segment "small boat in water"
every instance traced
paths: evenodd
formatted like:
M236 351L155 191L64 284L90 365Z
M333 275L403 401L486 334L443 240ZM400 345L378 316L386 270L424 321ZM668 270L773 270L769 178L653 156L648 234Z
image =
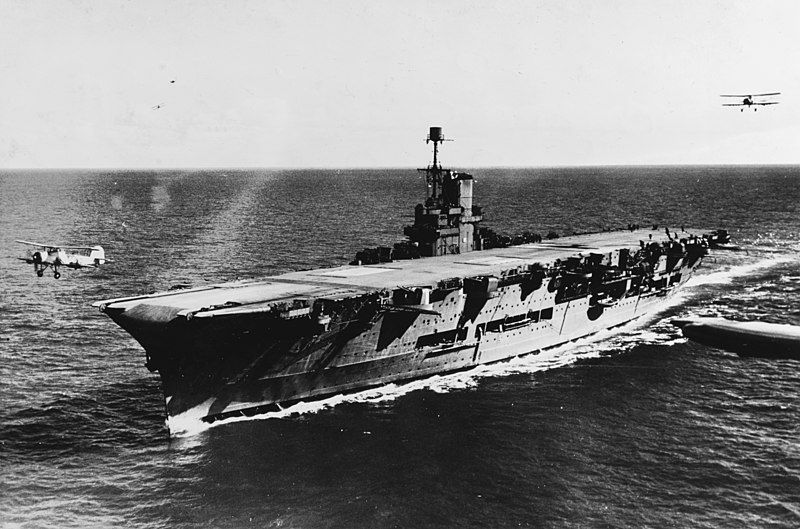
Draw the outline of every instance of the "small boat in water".
M673 324L681 328L684 336L700 343L735 352L741 356L773 358L791 358L800 359L800 326L753 321L738 322L721 318L694 318L672 320Z

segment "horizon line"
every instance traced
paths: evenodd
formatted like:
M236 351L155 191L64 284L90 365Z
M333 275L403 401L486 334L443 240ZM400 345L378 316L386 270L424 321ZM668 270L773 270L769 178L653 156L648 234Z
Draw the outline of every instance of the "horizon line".
M44 167L0 167L0 172L21 171L136 171L229 170L235 171L254 170L277 171L297 171L320 170L330 171L341 170L422 170L426 169L413 166L312 166L305 167L289 166L221 166L128 166L100 166L92 167L88 166ZM647 168L656 167L789 167L800 166L800 161L788 163L644 163L627 164L623 163L589 164L581 164L569 165L565 164L549 165L497 165L475 166L460 166L471 170L496 169L555 169L588 168L639 167Z

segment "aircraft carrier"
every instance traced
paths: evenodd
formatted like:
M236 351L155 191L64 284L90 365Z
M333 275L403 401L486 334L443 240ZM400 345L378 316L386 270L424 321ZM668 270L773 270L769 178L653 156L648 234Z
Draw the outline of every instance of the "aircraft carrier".
M708 237L694 230L642 229L634 225L619 230L562 237L551 234L544 238L531 233L505 238L480 225L483 211L473 203L473 176L441 167L437 151L444 138L440 127L431 127L428 141L433 144L433 163L423 170L428 186L425 203L415 206L415 222L404 230L407 240L393 246L360 251L351 265L289 273L257 280L100 301L93 304L139 341L146 352L147 368L160 374L166 399L167 425L178 419L214 420L278 410L293 404L396 382L432 376L539 352L633 320L662 306L690 277L708 251Z

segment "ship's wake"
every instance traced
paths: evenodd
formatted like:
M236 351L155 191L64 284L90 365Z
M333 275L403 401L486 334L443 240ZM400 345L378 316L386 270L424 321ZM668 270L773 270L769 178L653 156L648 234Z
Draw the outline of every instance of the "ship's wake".
M750 261L738 264L732 264L719 270L704 274L696 274L686 283L686 287L690 288L703 285L707 285L730 284L735 278L739 277L748 276L757 271L771 268L785 264L794 262L798 260L798 254L767 254L760 259L754 262Z
M460 372L434 376L404 383L394 383L355 393L335 395L321 400L297 403L284 409L251 416L232 417L210 423L204 422L190 411L167 419L167 426L172 436L179 437L193 436L209 429L237 422L286 418L314 414L347 403L360 403L370 405L383 405L414 391L426 390L438 393L472 389L478 386L482 379L522 374L530 374L568 366L582 359L596 358L625 353L637 346L646 345L669 346L687 341L680 330L663 318L665 313L685 303L698 294L697 286L728 284L735 278L749 275L759 270L775 267L796 259L795 255L770 255L755 262L728 265L722 270L718 270L691 278L683 289L671 297L655 311L616 328L604 330L587 337L532 355L525 355L487 365L482 365Z

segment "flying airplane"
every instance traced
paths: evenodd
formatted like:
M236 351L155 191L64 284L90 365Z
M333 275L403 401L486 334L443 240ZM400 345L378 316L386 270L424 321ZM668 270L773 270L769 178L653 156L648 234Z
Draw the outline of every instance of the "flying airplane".
M724 95L720 95L720 97L725 97L742 98L742 103L723 103L722 106L733 106L746 107L772 105L780 103L776 101L758 101L757 98L781 95L778 91L777 93L769 93L745 95L732 95L728 94ZM743 113L744 108L740 109ZM757 107L752 109L756 111Z
M18 258L33 266L38 277L42 277L45 270L50 266L53 270L54 279L58 279L62 276L59 271L60 265L76 269L90 267L97 267L111 261L106 258L102 246L83 247L77 246L60 246L49 244L44 244L22 240L18 240L15 242L30 246L26 256Z

